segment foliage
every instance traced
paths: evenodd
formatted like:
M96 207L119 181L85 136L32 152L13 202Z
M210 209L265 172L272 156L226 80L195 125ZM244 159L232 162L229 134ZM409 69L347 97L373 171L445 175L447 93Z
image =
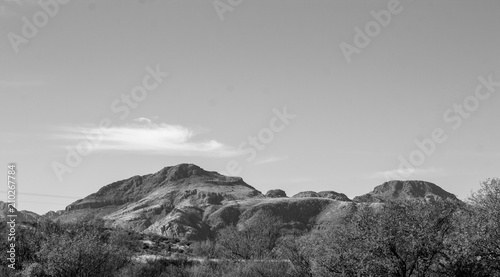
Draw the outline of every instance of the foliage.
M324 233L319 234L318 239L325 241L320 250L317 258L319 269L321 275L357 276L359 274L365 276L375 275L408 276L427 276L431 271L431 267L440 259L444 246L444 240L452 231L451 217L457 208L457 203L442 201L427 203L416 201L405 201L403 202L387 202L377 210L372 207L364 206L350 216L341 224L336 226Z
M247 226L242 230L238 230L237 226L229 226L219 231L217 238L217 242L221 256L225 258L240 260L259 259L269 258L273 257L273 251L277 245L278 239L280 237L281 221L277 218L268 213L262 212L254 216L253 224Z
M200 257L208 259L212 259L217 257L217 251L216 242L211 240L206 240L202 241L194 242L191 246L192 254L196 257Z
M139 263L132 264L129 266L124 268L119 272L118 276L123 277L185 277L189 276L189 275L186 269L187 267L187 261L183 260L173 261L165 259L150 260L143 264Z
M75 224L62 224L45 219L33 224L19 224L16 229L16 270L7 269L6 250L0 253L0 276L54 277L113 276L127 277L136 276L179 276L207 277L222 276L362 276L464 276L478 277L489 276L500 277L500 179L490 179L481 183L480 189L472 194L466 204L453 201L418 201L414 200L366 204L356 204L356 208L341 221L311 232L285 230L287 225L271 213L260 211L254 214L243 214L249 217L245 224L229 226L220 230L212 240L192 242L149 234L141 234L127 230L106 227L103 221L89 217ZM141 263L132 258L139 254L167 254L171 255L171 259L158 259ZM8 231L5 221L0 221L0 235L6 238ZM6 239L1 239L0 244L1 249L7 249L8 245ZM152 246L144 250L142 241L148 241ZM201 260L188 259L186 253Z
M291 266L291 270L290 275L295 276L313 276L313 262L311 258L318 247L310 238L310 236L306 234L295 233L282 238L279 244L279 257L283 260L289 261Z

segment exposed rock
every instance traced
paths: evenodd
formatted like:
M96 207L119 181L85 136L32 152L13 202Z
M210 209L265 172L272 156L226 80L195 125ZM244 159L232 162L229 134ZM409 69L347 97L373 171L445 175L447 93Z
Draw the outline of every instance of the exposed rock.
M229 177L221 175L215 172L208 172L193 164L181 164L173 167L167 167L154 174L150 174L142 176L137 176L124 180L118 181L103 187L99 191L69 205L66 209L67 211L91 208L99 208L109 206L119 206L125 204L136 202L151 194L156 191L165 190L169 189L178 191L182 194L192 194L197 188L201 192L207 192L222 193L229 198L234 199L261 195L261 193L247 184L239 177ZM220 201L221 196L211 195L213 196L204 195L212 200L207 201Z
M45 216L64 222L77 221L90 216L103 219L108 226L122 227L145 233L153 233L170 237L193 239L203 239L214 234L219 229L229 225L236 225L240 228L251 225L256 219L256 215L262 212L269 213L279 218L283 223L285 228L304 230L329 226L340 223L342 218L361 206L367 206L379 209L387 199L421 199L425 201L434 201L440 199L457 199L454 195L431 183L419 181L391 181L378 186L370 193L355 198L353 203L345 194L329 191L316 192L312 191L300 192L289 199L283 190L276 189L268 191L265 196L238 177L229 177L213 172L206 171L196 165L188 164L181 164L173 167L167 167L153 174L137 176L110 184L83 199L74 202L62 212L49 212Z
M237 225L241 227L247 226L253 222L256 215L262 212L266 212L278 218L287 226L294 229L305 230L310 230L316 226L321 215L325 213L331 209L336 211L338 203L344 203L326 198L269 198L265 199L250 199L226 204L216 211L209 214L205 221L210 227L213 232L225 226L232 225ZM346 213L336 213L332 211L332 215L336 218L343 216Z
M244 182L241 177L227 177L215 172L208 172L193 164L181 164L176 166L164 168L157 173L134 177L113 183L102 188L97 192L73 203L66 208L66 212L57 218L63 222L74 221L92 214L103 219L111 226L118 226L135 230L178 237L195 238L202 236L209 228L204 225L202 221L205 209L211 206L219 206L229 201L249 199L263 196L260 192Z
M293 196L291 197L295 198L312 197L319 197L321 196L317 193L313 191L303 191L305 192L300 192L296 194Z
M303 191L305 192L300 192L294 195L293 198L311 197L326 198L342 201L351 201L345 194L334 192L336 191L322 191L318 193L313 191Z
M318 192L319 197L326 198L328 198L341 201L351 201L346 195L342 193L338 193L334 191L320 191L322 192Z
M357 202L383 202L389 200L401 200L416 199L428 201L443 200L447 199L454 201L459 201L454 194L449 193L433 183L421 181L404 181L394 180L375 187L373 191L364 195L355 197L353 200Z
M287 197L286 192L280 189L272 189L274 190L269 190L265 195L266 197L271 198L276 198Z
M383 203L384 201L384 199L378 196L376 196L370 193L355 197L354 196L353 201L358 202L379 203Z
M50 211L42 215L44 217L51 219L59 216L63 214L64 212L64 210L59 210L57 211Z

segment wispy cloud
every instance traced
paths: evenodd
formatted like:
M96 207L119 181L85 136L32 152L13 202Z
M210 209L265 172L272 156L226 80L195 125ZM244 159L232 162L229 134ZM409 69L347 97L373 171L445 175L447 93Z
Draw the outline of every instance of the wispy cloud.
M413 168L404 170L398 169L389 170L376 172L368 177L371 179L386 178L398 179L413 178L417 176L420 177L428 177L441 176L445 175L445 171L441 168L430 167L425 169L419 168Z
M164 123L153 123L149 118L136 118L133 123L121 126L112 126L103 130L96 127L82 127L70 126L59 128L56 135L51 136L53 139L60 140L72 141L72 143L79 143L79 141L90 140L93 144L93 151L110 151L133 152L147 154L186 156L230 157L241 154L241 151L212 139L213 140L196 141L195 137L202 132L180 125L172 125Z
M264 164L276 162L284 160L288 158L287 156L272 156L270 157L264 158L256 161L255 163L256 165L260 164Z

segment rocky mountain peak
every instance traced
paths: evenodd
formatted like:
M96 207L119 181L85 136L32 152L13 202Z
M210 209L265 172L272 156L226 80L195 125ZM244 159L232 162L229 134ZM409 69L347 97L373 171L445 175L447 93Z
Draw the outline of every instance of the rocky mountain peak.
M280 189L271 189L273 190L269 190L265 195L266 197L271 198L278 198L287 197L286 192Z
M433 183L416 180L409 180L405 181L399 180L393 180L384 183L374 188L372 192L364 195L355 197L353 200L357 202L384 202L385 200L408 199L435 200L440 199L458 200L455 195L448 192Z
M351 201L345 194L336 192L334 191L323 191L319 192L309 191L304 191L296 194L292 197L295 198L313 197L322 198L327 198L335 200L344 201Z
M166 167L159 171L157 174L164 176L170 181L174 181L187 178L194 176L200 176L209 175L209 172L206 171L199 167L199 166L192 164L182 163L184 164L179 164L174 166Z

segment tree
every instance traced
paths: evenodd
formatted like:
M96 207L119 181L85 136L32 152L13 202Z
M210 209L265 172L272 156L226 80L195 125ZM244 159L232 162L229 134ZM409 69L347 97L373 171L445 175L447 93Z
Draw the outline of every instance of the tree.
M251 259L260 259L269 258L273 256L272 252L276 246L279 236L280 238L281 221L276 217L269 213L264 212L260 212L253 216L250 224L244 227L240 231L235 225L229 226L219 231L217 237L217 244L223 257L231 259L242 259L246 260Z
M321 241L325 242L318 252L317 260L320 274L343 276L382 276L390 275L403 277L412 276L426 276L432 272L433 266L437 264L442 255L445 239L452 233L452 216L457 209L457 203L446 201L427 202L413 201L384 202L376 211L376 207L362 205L351 215L345 218L343 223L334 227L318 237Z
M98 228L93 229L89 226L75 226L70 230L62 235L56 234L52 234L43 245L40 252L40 256L47 272L52 276L59 277L79 277L102 276L112 276L119 269L125 266L128 262L130 257L129 252L123 249L104 241ZM82 227L80 229L75 227Z
M317 245L314 257L316 265L314 269L315 275L322 276L364 276L370 276L371 273L377 276L381 276L388 275L387 270L378 264L383 259L380 241L378 237L381 224L379 220L380 215L373 209L369 207L362 206L346 217L338 224L324 230L318 230L312 234L313 240L313 245Z
M494 178L482 182L480 188L477 192L473 192L469 200L471 207L471 215L466 222L468 228L473 230L473 240L469 240L470 247L475 250L475 257L481 265L487 271L490 276L500 276L500 179Z
M317 247L307 234L294 233L285 237L283 237L279 244L279 253L278 257L287 260L291 263L292 267L291 275L296 276L313 276L313 262L311 258Z
M453 227L453 232L444 242L445 247L442 256L434 270L440 276L471 277L482 277L491 276L490 271L481 259L481 249L476 242L482 240L480 231L481 225L472 206L468 205L464 205L454 214L452 223Z

